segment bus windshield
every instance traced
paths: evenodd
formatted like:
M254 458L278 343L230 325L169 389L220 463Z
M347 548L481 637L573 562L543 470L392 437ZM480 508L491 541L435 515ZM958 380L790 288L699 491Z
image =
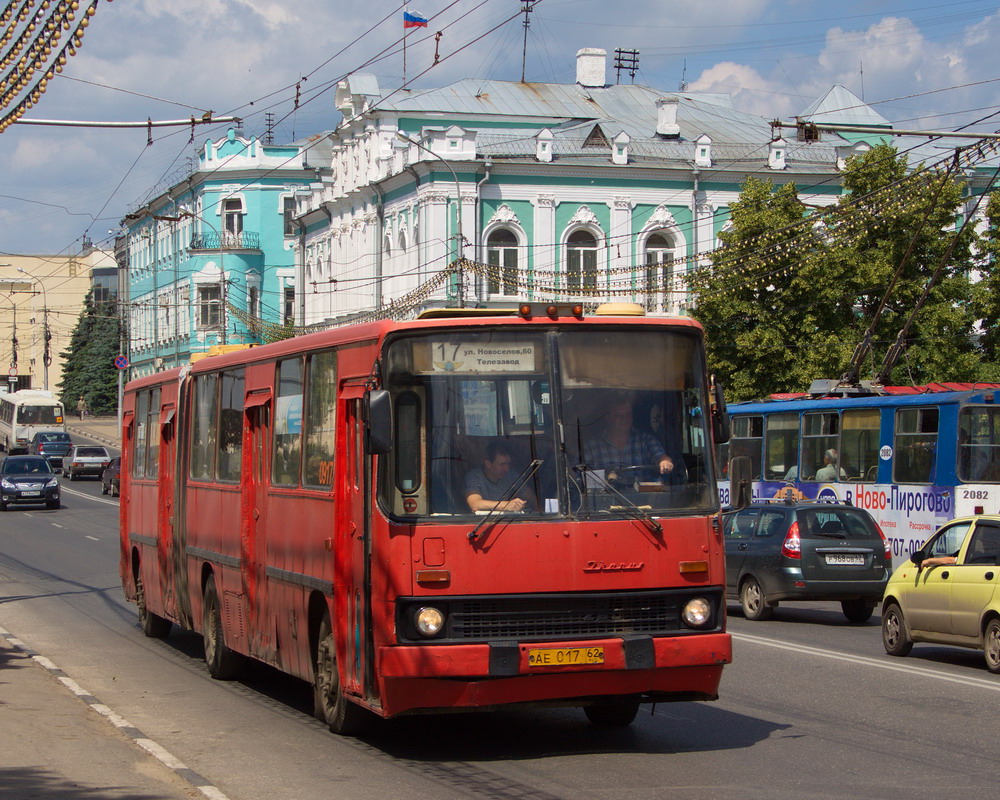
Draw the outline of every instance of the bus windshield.
M17 420L17 424L29 425L54 425L63 423L63 415L61 406L57 405L22 405L18 407Z
M717 507L707 449L705 377L699 338L663 327L581 329L460 330L401 337L391 341L386 350L385 386L393 397L397 444L380 474L381 501L394 516L440 516L473 515L495 511L588 518L633 517L639 515L704 513Z

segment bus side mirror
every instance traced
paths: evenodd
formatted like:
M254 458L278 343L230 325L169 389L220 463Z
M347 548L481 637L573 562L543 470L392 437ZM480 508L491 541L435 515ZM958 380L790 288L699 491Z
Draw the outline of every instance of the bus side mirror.
M713 434L715 444L724 444L729 442L731 434L730 418L727 410L722 386L712 375L711 380L711 387L712 395L711 399Z
M393 435L391 397L387 390L381 389L368 392L367 401L366 449L369 454L381 455L390 452L392 447Z
M739 510L748 506L752 500L752 464L749 456L735 456L730 461L729 472L731 499L731 505L734 510Z

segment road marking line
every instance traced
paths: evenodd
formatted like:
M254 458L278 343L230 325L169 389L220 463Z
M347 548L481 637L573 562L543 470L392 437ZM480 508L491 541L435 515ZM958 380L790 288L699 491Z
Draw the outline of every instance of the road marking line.
M34 652L22 641L0 626L0 635L12 645L23 652L52 675L92 710L105 718L138 746L154 757L209 800L230 800L227 796L198 773L188 767L164 748L146 736L122 717L118 715L83 688L49 659Z
M66 487L62 485L61 490L62 494L67 494L97 502L114 506L118 506L118 503L107 499L102 496L96 496Z
M99 538L88 535L87 535L84 537L94 541L100 541L100 539Z
M777 641L751 635L730 632L733 638L751 643L812 655L894 671L965 685L973 685L994 691L1000 691L1000 682L971 676L951 676L935 670L917 666L899 665L872 658L841 653L820 648Z
M51 523L54 527L60 528L64 528L65 527L55 522Z

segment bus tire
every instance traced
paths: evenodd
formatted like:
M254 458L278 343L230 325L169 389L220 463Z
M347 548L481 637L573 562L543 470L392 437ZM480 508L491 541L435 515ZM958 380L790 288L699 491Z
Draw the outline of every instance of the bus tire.
M160 639L166 638L172 628L172 622L149 611L145 601L145 593L141 577L137 571L135 579L136 591L136 601L138 609L139 624L142 631L146 637Z
M225 643L224 631L221 612L221 607L214 579L210 576L205 588L203 603L203 628L204 656L210 675L216 680L231 680L239 674L244 665L244 659L242 655L230 649Z
M335 643L329 618L325 615L319 626L315 661L313 673L314 716L328 726L331 732L346 736L356 736L368 728L371 720L371 713L346 698L341 690L335 648Z
M758 581L752 576L747 576L741 586L739 597L744 616L747 620L756 621L763 621L768 619L772 616L773 608L766 603L762 588Z
M860 623L868 621L873 614L875 605L863 599L854 599L841 601L842 611L849 622Z
M882 613L882 638L884 648L887 654L900 657L906 656L911 652L913 643L907 631L905 621L901 610L895 602L888 604Z
M627 727L633 722L639 710L640 702L638 698L630 697L611 697L605 698L592 705L584 706L584 711L591 724L598 728L611 729Z

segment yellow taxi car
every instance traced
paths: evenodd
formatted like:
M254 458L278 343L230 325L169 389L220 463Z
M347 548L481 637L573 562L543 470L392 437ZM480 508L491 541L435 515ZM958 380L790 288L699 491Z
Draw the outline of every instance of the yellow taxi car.
M882 603L882 635L884 648L890 656L907 656L916 641L983 649L987 668L994 673L1000 673L1000 593L996 589L1000 574L1000 516L985 515L955 519L941 527L929 540L892 574L884 593Z

